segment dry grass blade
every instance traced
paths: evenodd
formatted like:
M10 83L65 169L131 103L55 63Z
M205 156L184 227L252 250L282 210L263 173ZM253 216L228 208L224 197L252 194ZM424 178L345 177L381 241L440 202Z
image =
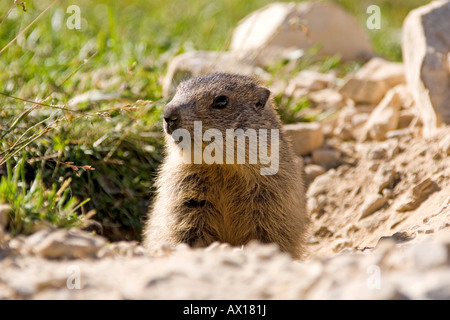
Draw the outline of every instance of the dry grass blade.
M59 164L61 164L69 167L75 171L76 171L77 176L80 176L79 169L81 169L85 171L90 170L94 170L96 169L89 165L78 166L73 164L73 162L66 162L55 160L50 160L48 161L53 161Z
M0 166L1 166L6 163L9 159L13 157L27 146L41 137L55 128L54 126L50 125L48 125L48 126L28 139L29 140L24 141L24 144L17 149L13 152L4 156L3 158L0 158Z
M37 102L25 99L18 97L12 96L2 92L0 92L0 95L3 95L7 97L25 102L39 106L43 106L61 110L69 112L77 113L85 115L90 115L88 114L78 110L68 108L63 105L54 105Z
M55 0L40 14L26 27L12 40L4 47L0 50L0 54L5 50L13 43L24 33L37 21L57 2L60 0Z
M14 143L8 150L10 152L16 148L21 142L22 144L22 139L32 130L36 127L48 121L48 119L45 119L28 128ZM1 155L7 152L8 151L2 151L4 152L0 152L0 156Z
M60 197L70 184L72 180L72 178L68 177L70 178L66 179L60 188L57 192L56 194L58 198L59 197Z
M9 15L12 10L17 6L18 2L19 1L15 0L14 2L8 10L1 16L0 17L0 26L1 26Z
M148 103L149 107L141 109L141 111L138 116L137 118L129 116L131 117L131 122L130 124L126 126L126 128L123 133L117 141L115 145L111 150L106 156L104 159L105 162L108 162L113 155L117 150L122 142L129 133L135 123L136 123L137 119L141 118L144 113L148 112L149 109L154 107L153 101L139 100L133 105L139 104L144 105ZM132 106L130 105L126 105L124 106L120 106L119 109L123 110L127 110L123 108L126 108Z
M15 118L13 123L8 127L0 137L0 139L2 139L17 126L19 122L27 116L36 106L32 106L34 107L29 108L22 112L19 116Z

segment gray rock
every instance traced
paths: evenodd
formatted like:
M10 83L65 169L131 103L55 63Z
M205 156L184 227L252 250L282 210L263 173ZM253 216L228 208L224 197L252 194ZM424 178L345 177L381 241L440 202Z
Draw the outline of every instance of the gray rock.
M424 136L429 137L435 134L437 126L443 123L450 124L450 70L448 66L450 59L450 1L444 0L442 1L435 1L411 11L404 21L402 35L402 50L406 73L406 80L422 119Z
M427 299L438 300L450 300L450 283L448 282L434 288L429 289L425 292L425 296Z
M340 163L341 152L337 150L329 149L317 149L319 150L314 150L312 153L312 158L313 162L325 168L326 169L336 168Z
M294 261L275 245L253 241L241 248L216 243L207 248L192 248L187 246L160 257L129 255L129 251L141 247L134 242L117 244L114 250L118 249L118 255L104 257L99 259L51 260L36 256L19 255L11 259L0 259L0 297L4 299L107 299L227 299L436 299L449 299L450 269L448 251L449 241L448 232L446 237L418 242L397 243L391 239L391 243L383 248L377 245L377 250L356 251L349 249L354 244L346 238L340 239L335 248L341 253L329 257ZM321 242L327 241L332 233L340 232L328 226L323 226L314 231ZM81 290L71 290L68 286L76 275L74 271L79 270ZM42 232L34 241L50 236L53 232ZM399 232L396 237L409 240L409 234Z
M394 243L402 243L410 241L416 237L414 236L416 235L405 232L397 232L389 236L384 236L380 238L376 246L376 247L378 250L380 245L381 246L383 242L390 241L391 241Z
M384 145L375 145L375 146L369 149L367 154L367 158L373 160L381 160L386 158L387 157L387 153L388 151L386 146Z

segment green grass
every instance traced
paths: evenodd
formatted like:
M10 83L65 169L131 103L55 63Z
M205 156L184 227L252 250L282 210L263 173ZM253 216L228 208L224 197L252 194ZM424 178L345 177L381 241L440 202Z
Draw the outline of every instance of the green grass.
M72 196L69 188L71 179L66 180L59 186L55 183L49 188L43 185L43 180L40 172L37 172L34 178L28 186L25 174L25 158L22 158L13 169L8 161L7 166L7 174L1 177L0 184L0 201L5 202L11 205L11 211L9 219L9 229L14 236L20 233L30 233L41 226L56 227L74 227L82 225L83 215L78 215L77 210L91 199L86 199L80 203L77 198Z
M174 56L188 50L227 50L232 29L243 16L271 2L267 0L233 0L155 1L151 0L117 1L60 0L54 5L21 36L0 54L0 92L23 99L22 101L0 94L0 201L9 203L14 208L9 229L15 233L33 231L33 225L44 223L58 227L78 225L83 218L81 213L95 210L94 218L101 222L106 236L112 239L139 239L143 223L153 192L153 180L162 158L161 112L165 102L162 98L161 79L165 73L168 61ZM401 60L398 37L403 18L409 10L429 1L408 0L398 1L377 0L365 1L335 0L355 15L363 26L368 16L365 10L369 4L380 4L382 15L382 30L367 31L378 53L392 60ZM52 3L47 0L25 2L25 10L18 5L8 13L13 1L0 0L0 51ZM354 64L342 65L336 57L321 59L310 57L301 63L296 70L315 65L323 72L337 68L344 73L359 66ZM280 101L280 113L285 121L297 121L299 112L310 106L308 101ZM66 10L71 5L80 6L82 22L80 30L70 30L65 24L70 15ZM67 105L71 99L91 90L99 90L103 93L95 99L88 99L74 105ZM268 70L275 74L284 72L284 64ZM59 195L59 191L66 181L71 181ZM93 170L78 169L89 165Z

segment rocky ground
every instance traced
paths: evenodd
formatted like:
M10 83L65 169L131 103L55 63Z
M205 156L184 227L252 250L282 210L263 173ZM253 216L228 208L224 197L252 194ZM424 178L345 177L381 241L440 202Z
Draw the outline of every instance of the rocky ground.
M315 256L329 256L346 248L374 248L382 236L392 236L399 242L408 241L445 230L450 231L450 162L447 154L450 132L446 127L435 139L429 140L415 138L408 134L381 142L351 143L336 143L336 147L348 156L348 162L317 177L310 186L308 192L308 206L314 222L310 244Z
M1 263L0 288L1 298L16 299L246 299L450 299L450 268L448 259L449 235L414 244L399 245L387 240L369 252L342 253L326 259L311 259L304 262L295 262L272 246L250 245L241 250L215 245L207 249L195 250L180 246L175 252L159 257L148 257L133 244L118 244L107 249L108 254L100 258L65 260L50 260L40 256L13 255L3 259Z
M214 244L205 249L196 249L180 246L173 250L162 246L158 256L149 256L142 247L133 242L108 243L104 238L76 230L42 230L30 236L10 238L3 233L0 254L0 299L270 299L450 299L450 178L449 147L450 127L443 127L432 141L417 137L410 133L389 139L381 143L335 141L334 148L345 155L340 158L343 163L326 171L311 182L308 191L308 204L313 222L308 243L309 255L302 261L295 261L272 245L249 244L243 248L232 248L224 244Z
M306 111L317 115L318 122L286 125L286 132L291 137L295 151L303 159L309 212L312 222L308 239L308 254L300 261L295 261L272 245L252 243L238 249L216 243L205 249L194 249L181 245L175 248L161 247L158 255L150 256L139 244L132 242L109 243L104 237L77 230L41 230L30 236L10 237L4 230L7 224L8 206L0 205L0 299L299 299L450 299L450 126L445 124L448 114L448 90L428 90L426 86L433 86L426 73L443 75L447 79L450 68L438 66L440 71L426 69L430 60L419 58L400 63L388 62L380 58L372 58L358 71L340 80L333 72L322 74L313 70L302 71L293 78L271 82L272 93L295 99L307 97L313 106ZM181 65L191 75L211 69L197 65L219 53L190 53L179 58L170 67L164 84L168 95ZM418 13L425 15L436 12L448 24L449 1L438 1ZM443 37L427 37L426 48L435 47L448 55L443 61L450 67L449 42L445 48L440 42ZM411 72L418 60L424 74ZM442 57L437 49L424 51ZM414 49L407 54L414 55L423 51ZM437 126L436 116L445 123ZM287 13L295 7L286 4ZM436 86L449 86L441 81ZM413 25L419 27L434 29L429 26ZM418 19L413 23L429 20ZM226 71L219 67L214 71Z

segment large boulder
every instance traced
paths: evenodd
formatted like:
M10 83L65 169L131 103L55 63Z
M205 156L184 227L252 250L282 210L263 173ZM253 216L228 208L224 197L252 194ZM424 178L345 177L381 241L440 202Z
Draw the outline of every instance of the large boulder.
M429 4L411 11L405 19L403 26L402 41L402 46L406 75L406 80L422 119L425 136L430 136L434 134L437 126L443 123L450 124L450 0L434 1Z
M273 3L268 5L244 18L235 29L232 37L230 49L243 59L250 57L259 65L265 65L272 62L276 58L285 57L294 50L307 49L317 45L321 47L318 54L326 56L340 55L343 61L361 58L367 59L373 55L371 43L363 28L353 16L334 3L328 2L304 2L300 3Z

